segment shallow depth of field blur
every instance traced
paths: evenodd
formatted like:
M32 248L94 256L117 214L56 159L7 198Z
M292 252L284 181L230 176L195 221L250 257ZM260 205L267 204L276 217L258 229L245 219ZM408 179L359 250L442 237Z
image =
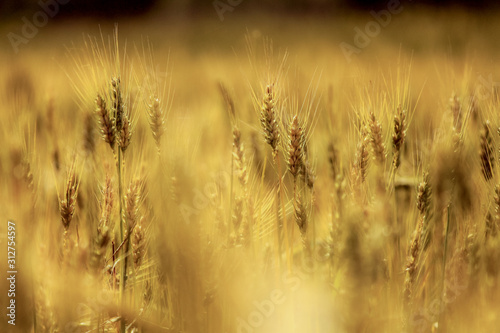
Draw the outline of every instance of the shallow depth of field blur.
M313 1L251 3L246 1L186 2L142 2L142 8L104 1L98 11L75 0L44 16L36 1L4 2L0 30L0 250L0 332L496 332L500 326L500 128L498 87L500 83L498 11L485 1L478 6L388 1L377 4ZM8 296L7 243L15 241L15 297ZM105 141L98 94L105 103L114 147ZM8 323L9 300L15 299L15 326ZM126 116L116 123L117 90ZM8 221L15 221L15 239L8 239Z

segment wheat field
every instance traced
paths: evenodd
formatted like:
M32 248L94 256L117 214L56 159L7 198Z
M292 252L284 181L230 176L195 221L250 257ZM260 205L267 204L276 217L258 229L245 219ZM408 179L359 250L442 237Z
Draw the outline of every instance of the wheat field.
M399 12L362 47L356 45L356 27L363 29L375 19L369 15L347 15L336 18L243 13L236 8L222 22L215 15L193 19L151 17L114 24L90 21L49 24L15 54L5 38L0 53L0 143L0 242L3 251L15 251L15 258L2 254L0 332L498 332L500 325L500 130L497 57L499 49L493 38L500 32L495 14L473 14L460 10ZM20 25L18 19L2 26L4 36ZM9 317L11 301L15 300L15 317ZM15 261L15 280L8 280L13 270L10 259Z

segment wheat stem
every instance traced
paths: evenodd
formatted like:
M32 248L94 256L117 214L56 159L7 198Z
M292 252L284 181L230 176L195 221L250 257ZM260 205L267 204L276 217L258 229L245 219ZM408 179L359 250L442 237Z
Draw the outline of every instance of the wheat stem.
M123 156L124 152L120 149L118 149L118 160L117 169L118 173L119 193L119 205L120 227L120 243L124 243L124 233L125 223L123 213L123 198L122 161ZM123 258L124 262L122 266L121 276L120 281L120 295L122 307L124 307L125 303L125 290L126 268L126 262L127 260L126 253L124 250ZM122 333L125 333L125 321L122 316L120 324Z

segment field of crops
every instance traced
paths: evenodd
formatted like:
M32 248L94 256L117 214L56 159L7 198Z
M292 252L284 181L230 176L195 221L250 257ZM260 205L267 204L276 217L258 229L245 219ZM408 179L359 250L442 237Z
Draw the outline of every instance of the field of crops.
M1 250L0 281L1 332L496 332L500 326L500 95L499 45L494 41L500 30L496 14L473 14L458 10L414 11L390 4L381 12L335 16L247 13L240 7L201 16L153 14L116 23L77 19L40 24L36 17L14 17L0 27L2 38L0 53L0 238Z

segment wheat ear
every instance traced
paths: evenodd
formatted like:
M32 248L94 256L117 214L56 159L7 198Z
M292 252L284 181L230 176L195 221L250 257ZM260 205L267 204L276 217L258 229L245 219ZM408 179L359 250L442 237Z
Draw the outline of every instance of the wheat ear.
M116 131L115 133L118 144L122 152L126 152L125 151L130 143L132 131L131 133L131 123L129 117L125 111L125 107L122 95L121 82L120 78L114 78L111 80L113 103L113 112Z
M300 170L303 166L303 150L304 140L303 131L299 123L298 117L295 115L292 120L290 126L289 140L288 159L288 168L293 177L295 182Z
M98 116L100 128L100 132L102 137L105 142L109 144L112 150L114 150L115 140L116 135L115 132L115 127L114 123L113 118L110 118L110 114L107 108L106 103L102 96L98 93L96 100L96 105L97 107L96 112Z
M493 178L494 163L495 163L494 155L494 151L492 139L489 125L489 121L487 121L483 124L483 128L481 132L480 139L480 159L481 163L482 173L484 177L487 181Z
M69 171L66 185L64 195L64 199L61 200L60 205L60 211L62 223L65 230L67 231L69 227L75 211L75 207L78 191L79 181L75 173L75 167L74 162Z
M355 162L353 166L353 174L358 184L362 184L366 180L367 172L369 164L369 156L367 147L368 143L368 138L362 132L362 136L358 144L355 158Z
M404 285L404 295L407 302L411 304L413 287L416 278L421 250L424 247L427 240L427 234L428 232L426 222L429 216L430 204L430 199L432 191L430 185L429 177L428 173L424 173L423 180L418 186L417 199L417 208L419 212L419 218L417 222L412 240L410 244L406 265L406 273Z
M235 159L236 168L238 173L238 178L242 187L245 192L247 191L248 176L246 162L244 152L244 146L241 140L241 133L236 124L233 128L233 155Z
M161 102L157 96L151 97L151 101L148 105L148 111L149 123L152 133L154 139L159 153L160 152L161 142L161 138L164 132L165 128L165 113L162 107Z
M382 132L382 128L380 123L376 118L374 113L370 111L369 126L370 140L375 159L379 165L384 165L386 156L385 148L385 144L383 143Z
M403 146L406 135L406 112L399 105L397 113L394 117L394 131L392 139L393 147L393 165L395 169L399 168L400 164L400 160L401 150L402 146Z
M268 85L265 90L263 102L261 109L261 119L260 119L264 134L265 141L270 145L272 150L273 156L276 160L278 153L278 148L280 140L280 136L279 132L278 123L276 115L274 94L273 89L273 85Z
M97 231L97 235L95 241L95 246L93 260L94 258L94 267L99 269L101 260L104 255L106 251L106 247L110 240L110 227L111 217L113 205L113 188L111 179L109 175L106 175L106 183L102 189L101 210L101 215L98 226Z

